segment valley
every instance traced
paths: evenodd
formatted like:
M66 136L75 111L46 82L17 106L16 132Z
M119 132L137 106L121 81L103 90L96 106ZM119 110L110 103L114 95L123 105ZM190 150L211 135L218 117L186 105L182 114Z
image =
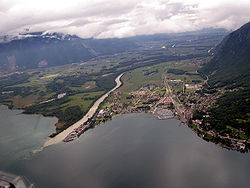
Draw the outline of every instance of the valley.
M144 67L149 67L167 62L178 61L182 61L190 59L204 63L208 61L212 53L209 49L214 48L222 39L225 34L225 30L215 30L209 33L203 31L199 33L180 34L147 36L141 37L136 37L132 38L139 47L133 50L117 53L110 55L99 56L87 61L58 66L30 69L15 72L2 75L0 79L1 92L0 99L0 103L7 105L11 108L18 109L25 109L24 113L31 114L35 113L47 116L56 116L59 120L57 124L55 133L49 135L52 137L64 130L71 125L78 121L83 116L99 97L115 86L114 80L119 74ZM144 75L154 74L154 72L147 70ZM123 40L131 41L131 37ZM146 83L145 81L139 84ZM31 37L36 39L38 37ZM121 44L128 44L126 42Z
M232 88L221 86L213 89L211 78L204 73L204 65L208 65L214 58L214 53L218 53L216 47L225 35L223 31L216 30L210 34L205 32L184 34L162 35L134 37L133 40L138 48L110 55L97 56L87 61L46 68L37 68L16 72L6 75L2 75L0 80L1 86L0 103L15 109L24 109L24 113L31 114L40 114L57 117L56 131L49 136L54 137L65 130L64 138L68 135L71 141L71 134L75 123L79 121L89 110L97 100L115 86L115 78L122 73L122 86L117 90L113 91L109 97L103 101L97 111L85 120L87 127L83 129L85 131L90 128L111 119L116 116L124 114L143 112L151 113L159 119L166 119L176 117L193 129L203 139L219 144L227 148L243 152L248 151L250 142L248 127L239 129L230 125L213 126L213 122L219 117L214 117L213 113L222 97L241 90L236 87ZM248 122L248 116L237 121ZM132 41L131 38L122 40ZM77 128L82 129L77 123Z
M153 70L155 68L160 71L148 76L145 72L148 68L137 69L124 75L123 79L124 85L111 95L106 102L102 106L99 112L92 120L93 125L97 125L101 122L104 122L122 114L137 113L144 112L152 114L159 119L167 119L176 117L186 124L196 132L196 134L205 140L218 144L226 148L243 152L247 152L249 150L250 138L246 129L236 129L229 126L225 128L217 127L212 127L210 123L211 115L210 109L213 109L220 97L226 94L235 92L233 90L219 89L213 93L209 90L205 89L206 81L196 73L200 66L198 66L196 61L184 61L182 62L173 62L155 66L148 69ZM171 67L179 68L173 70L178 70L173 73ZM146 83L138 81L139 78Z
M22 0L0 1L0 188L167 188L241 188L250 186L250 31L250 0L233 1L221 0L217 1L195 0L138 0L132 1L98 0L87 1L77 0L70 1L58 0Z

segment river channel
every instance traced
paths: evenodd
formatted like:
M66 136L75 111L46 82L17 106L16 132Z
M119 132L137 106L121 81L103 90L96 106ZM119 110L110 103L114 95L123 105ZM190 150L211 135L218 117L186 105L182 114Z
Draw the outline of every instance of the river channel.
M1 155L0 164L6 163L0 169L26 177L40 188L50 188L55 187L66 188L70 187L79 188L83 187L92 188L155 188L178 187L182 188L189 187L211 187L215 188L224 187L248 187L250 184L250 155L224 149L212 143L204 141L185 125L181 125L180 121L175 119L159 120L148 114L140 113L138 114L130 114L114 118L114 119L87 131L81 137L75 141L67 143L61 143L47 147L42 151L34 154L27 158L18 158L18 153L6 153L6 156ZM7 152L8 141L1 144L1 152ZM15 139L18 135L13 132L9 132L7 137ZM29 130L27 127L19 130L19 134ZM14 116L6 120L6 123L13 121ZM28 123L32 123L27 120L23 120ZM12 142L10 147L15 146ZM24 146L28 149L31 146ZM45 120L41 116L41 121ZM5 112L2 110L0 115Z
M47 141L45 143L43 147L47 147L51 145L56 144L60 142L69 134L75 129L79 127L79 126L83 124L90 118L94 115L97 110L99 106L104 100L106 98L110 95L109 94L121 86L122 83L120 79L124 73L123 73L118 76L117 76L115 80L116 84L116 86L112 89L103 95L98 99L84 116L78 121L54 137Z

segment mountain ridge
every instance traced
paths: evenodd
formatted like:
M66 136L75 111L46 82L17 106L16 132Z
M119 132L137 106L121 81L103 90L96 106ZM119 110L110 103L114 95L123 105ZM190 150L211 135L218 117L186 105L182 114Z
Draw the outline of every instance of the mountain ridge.
M228 32L224 29L213 29L211 28L198 31L179 33L166 34L142 35L124 38L108 38L104 39L88 38L83 39L75 35L60 33L49 33L45 31L37 32L28 32L20 33L16 36L0 36L0 72L7 74L11 72L20 71L33 68L56 66L74 63L79 63L90 60L90 59L108 55L113 55L117 53L132 52L138 49L150 49L152 44L156 43L160 46L151 49L153 53L154 49L158 50L164 45L175 45L178 39L183 42L189 43L190 39L195 40L207 40L215 38L217 39L223 36Z
M224 39L217 47L216 52L213 58L199 70L200 74L208 77L208 81L203 90L204 93L208 93L212 91L213 95L216 96L220 95L215 104L212 105L208 111L209 117L204 119L203 124L204 127L209 130L214 130L225 136L229 135L239 139L250 139L250 22L249 22L227 36ZM221 95L218 93L224 93Z
M64 34L58 33L48 33L36 32L38 33L31 33L21 34L21 38L15 37L9 41L0 43L0 70L8 72L19 70L23 70L33 68L47 67L61 65L85 61L89 60L100 55L107 55L115 53L123 52L137 47L136 43L130 40L116 39L96 40L98 39L83 39L75 35Z
M216 87L220 87L225 85L246 86L246 82L250 80L250 22L233 32L224 38L222 42L217 46L216 52L214 56L210 62L205 65L200 71L203 74L209 76L209 85Z

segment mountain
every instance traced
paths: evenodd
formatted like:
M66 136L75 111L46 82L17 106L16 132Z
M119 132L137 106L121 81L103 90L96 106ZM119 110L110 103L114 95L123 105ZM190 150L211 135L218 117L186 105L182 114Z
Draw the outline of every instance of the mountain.
M234 85L234 87L244 86L248 86L250 82L250 22L249 22L227 36L224 39L217 47L215 55L212 60L199 71L204 74L209 76L209 84L214 87L218 87L225 86Z
M25 33L18 36L12 37L4 36L6 37L1 37L0 50L0 72L9 72L19 70L23 70L33 68L54 66L85 61L97 56L106 55L123 52L137 47L137 45L132 41L128 39L82 39L75 35L66 35L59 33L54 33L36 32L34 33Z
M158 53L172 56L172 51L163 50L166 52L159 51L158 47L161 46L166 45L171 48L176 45L189 47L192 44L199 54L201 52L205 55L209 55L207 52L207 48L219 40L228 32L223 29L206 29L204 30L172 34L159 34L136 36L125 38L96 39L94 38L83 39L75 35L64 34L60 33L49 33L45 31L39 32L29 32L20 33L16 36L0 36L0 73L6 73L18 71L22 71L27 69L43 67L48 67L80 62L89 60L92 58L108 55L112 55L117 53L130 52L140 48L140 53L143 55L150 55ZM191 56L196 55L190 51ZM199 46L202 42L206 45Z
M208 77L208 86L207 90L214 93L214 97L219 96L218 92L223 94L217 99L215 104L211 105L211 109L209 111L209 118L203 121L210 126L206 127L210 130L212 129L218 131L223 134L229 134L241 139L250 139L250 21L237 30L226 36L222 42L217 46L215 55L210 62L207 63L203 68L199 70L200 73Z

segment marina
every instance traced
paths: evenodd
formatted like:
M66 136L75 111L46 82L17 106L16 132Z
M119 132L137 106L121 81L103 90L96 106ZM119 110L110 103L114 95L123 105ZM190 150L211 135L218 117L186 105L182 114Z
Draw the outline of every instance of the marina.
M167 109L164 109L157 107L154 112L154 116L155 116L160 120L174 118L174 114L171 110Z

